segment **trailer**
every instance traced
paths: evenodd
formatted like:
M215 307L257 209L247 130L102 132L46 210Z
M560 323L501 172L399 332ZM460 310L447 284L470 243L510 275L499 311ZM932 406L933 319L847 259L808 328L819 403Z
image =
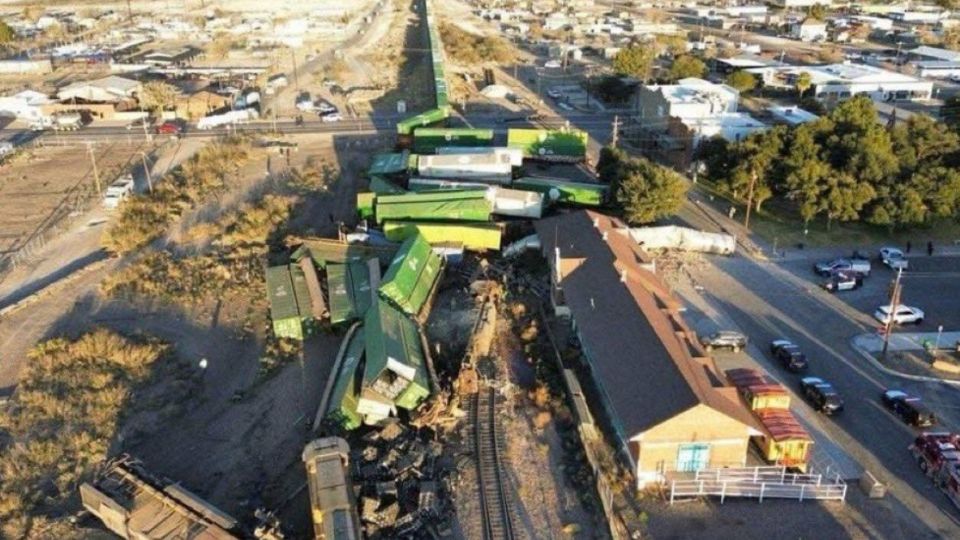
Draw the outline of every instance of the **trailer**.
M502 228L500 224L494 223L438 223L417 221L411 222L385 221L383 225L383 231L388 240L396 242L402 242L413 236L420 234L437 251L437 246L445 246L457 244L462 245L464 249L481 252L491 250L495 251L500 249L502 234Z
M349 340L345 347L339 370L334 376L336 377L328 405L324 415L325 419L348 431L356 429L362 425L363 419L357 409L359 398L360 381L361 373L358 369L365 352L365 334L363 326L358 326L354 332L348 335Z
M446 120L450 116L449 107L442 107L429 110L398 122L397 127L398 134L404 136L411 136L416 128L429 126Z
M523 158L523 153L520 149L505 147L447 147L437 147L435 154L440 155L463 154L491 154L500 156L505 155L509 156L511 166L518 167L522 166Z
M567 129L552 130L540 129L523 129L513 128L508 130L508 138L507 147L522 149L525 158L536 160L552 162L578 163L585 160L589 136L586 131Z
M286 265L266 268L266 282L273 330L275 337L303 340L304 335L302 322L289 269Z
M491 185L481 181L465 182L460 181L435 178L427 178L413 177L408 180L408 190L415 192L446 190L487 190Z
M476 178L484 178L505 185L511 183L513 167L509 154L451 154L447 155L418 155L417 169L419 176L437 178L455 178L469 180Z
M248 108L249 109L233 110L222 114L209 116L200 119L197 123L197 129L202 130L208 130L223 126L241 124L260 118L256 109Z
M607 185L576 182L572 182L564 179L543 177L534 177L528 176L513 180L512 188L539 192L545 195L549 202L568 205L598 207L603 205L608 197L609 190Z
M371 286L368 265L364 262L356 261L345 264L328 264L326 270L331 324L337 324L362 318L369 307L371 300Z
M432 128L422 127L414 130L414 141L413 145L414 151L420 154L434 154L439 147L481 147L493 145L494 133L492 129L456 128Z
M493 203L485 190L464 190L460 191L446 190L446 191L411 193L400 195L382 195L377 197L375 203L376 221L381 223L387 220L457 221L489 221L493 210Z
M544 196L540 193L528 191L510 189L499 187L491 187L488 194L493 197L493 213L504 216L538 219L542 217L544 206Z

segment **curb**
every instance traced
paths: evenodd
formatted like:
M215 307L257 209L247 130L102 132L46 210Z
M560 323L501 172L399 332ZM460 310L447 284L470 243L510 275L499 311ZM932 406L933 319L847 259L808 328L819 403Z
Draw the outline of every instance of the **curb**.
M860 347L855 343L858 336L852 337L849 344L858 353L869 361L876 367L886 374L893 376L919 382L924 382L943 383L955 387L960 388L960 380L945 379L941 378L909 374L903 373L889 368L884 365L870 353Z

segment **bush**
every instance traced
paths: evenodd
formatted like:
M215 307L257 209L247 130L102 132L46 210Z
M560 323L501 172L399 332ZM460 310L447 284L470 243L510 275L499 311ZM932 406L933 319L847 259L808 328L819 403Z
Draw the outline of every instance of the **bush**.
M106 330L96 330L73 341L54 339L38 344L31 352L22 378L10 407L0 413L0 427L8 432L14 442L0 456L0 537L42 537L62 525L54 526L40 515L41 507L46 514L71 511L70 503L80 483L89 479L97 466L106 458L111 443L115 439L122 415L135 389L146 381L152 372L153 365L168 354L169 346L155 341L136 342Z
M188 208L206 201L209 197L223 193L249 157L249 146L247 142L236 138L206 146L181 166L168 173L158 184L152 193L147 193L133 197L121 205L119 216L105 233L102 242L106 249L117 254L123 254L140 248L164 235L170 222Z
M486 62L504 64L515 61L515 54L508 42L499 37L478 36L465 31L455 25L447 23L441 23L439 31L445 52L455 61L465 64L474 64Z

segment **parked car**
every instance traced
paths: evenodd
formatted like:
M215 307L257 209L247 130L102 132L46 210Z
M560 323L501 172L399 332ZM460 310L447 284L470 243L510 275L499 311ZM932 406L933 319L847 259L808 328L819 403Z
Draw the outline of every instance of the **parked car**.
M544 67L547 68L554 68L552 69L560 68L562 67L562 63L558 60L551 60L544 63Z
M871 265L869 260L856 258L838 258L831 261L818 263L813 266L816 273L825 277L839 271L850 271L859 273L864 276L869 276L871 269Z
M797 372L807 369L808 363L806 356L797 345L790 341L785 339L774 340L771 344L771 353L775 359L779 361L788 371Z
M893 324L918 324L922 323L924 316L924 312L918 308L904 305L897 305L896 311L893 315ZM878 307L873 316L880 322L884 324L889 324L891 317L891 306L887 305Z
M879 258L882 263L894 270L902 269L905 270L908 268L908 260L906 259L904 254L900 249L891 247L882 247L879 252Z
M108 208L117 208L123 200L129 196L133 192L134 186L134 181L133 176L128 174L118 178L107 187L104 194L103 205Z
M155 127L155 132L158 134L166 134L177 135L183 132L183 126L181 123L174 121L167 121Z
M556 105L561 109L565 111L570 112L571 112L575 110L572 106L567 103L563 102L560 102Z
M844 407L844 402L837 391L828 383L822 379L817 377L806 377L801 379L801 388L805 397L810 403L814 409L825 414L830 415L836 414L842 411Z
M822 284L823 288L831 292L851 290L861 287L863 284L863 277L859 273L846 271L837 271Z
M320 114L324 114L338 112L337 108L331 104L323 100L317 100L315 106Z
M701 336L700 341L701 345L708 351L716 349L725 348L730 349L734 352L738 352L746 347L748 343L748 338L742 333L735 331L718 331L706 336Z
M320 117L322 122L338 122L344 120L341 114L337 112L333 113L325 114Z
M903 421L909 425L917 427L929 427L934 425L937 421L935 414L926 407L921 401L919 397L911 396L901 390L893 389L888 389L881 396L881 401L884 406L900 417Z
M549 98L557 99L561 98L563 94L560 90L553 88L547 90L547 94Z

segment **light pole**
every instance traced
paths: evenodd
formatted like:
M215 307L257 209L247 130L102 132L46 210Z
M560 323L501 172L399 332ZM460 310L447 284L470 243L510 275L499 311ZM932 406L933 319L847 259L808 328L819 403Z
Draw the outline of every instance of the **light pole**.
M152 181L151 171L148 166L146 158L146 154L144 151L140 151L141 156L142 158L143 166L148 184L148 188L151 193L153 192Z
M903 267L900 267L891 292L891 298L888 315L884 330L884 338L883 347L881 353L881 358L886 358L889 344L890 334L893 326L898 305L901 294L901 280Z
M938 331L934 349L934 354L935 356L939 348L939 344L942 334L943 329L943 325L939 325L938 327Z

